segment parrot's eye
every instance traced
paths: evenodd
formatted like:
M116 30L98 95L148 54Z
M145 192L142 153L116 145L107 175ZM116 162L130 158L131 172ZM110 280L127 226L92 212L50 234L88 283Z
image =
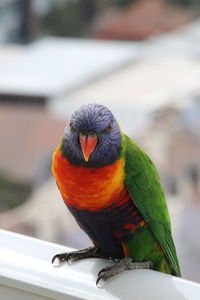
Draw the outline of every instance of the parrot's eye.
M108 127L102 132L104 133L110 133L112 129L112 123L110 123Z

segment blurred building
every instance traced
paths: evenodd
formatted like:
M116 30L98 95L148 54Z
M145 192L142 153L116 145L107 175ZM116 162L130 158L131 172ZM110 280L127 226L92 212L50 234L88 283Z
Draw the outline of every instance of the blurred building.
M0 174L4 173L19 182L25 182L31 184L41 184L50 175L51 161L51 155L59 143L67 120L70 113L67 107L62 108L63 115L62 120L54 109L50 109L52 103L56 103L60 97L64 97L67 102L67 94L73 90L93 80L122 68L128 63L138 59L138 51L136 45L131 43L110 42L54 38L46 38L38 41L27 46L22 46L5 45L1 47L0 52L0 137L2 145L1 149L0 166Z
M179 197L180 201L185 205L193 205L199 201L200 197L200 142L199 135L195 129L194 131L194 122L197 129L200 125L200 117L199 102L193 102L193 95L191 95L190 103L187 101L187 107L184 107L184 99L178 101L178 108L176 104L163 107L154 114L151 124L141 132L139 137L137 138L141 146L146 150L156 163L167 193ZM194 116L194 113L199 116ZM188 117L192 115L193 113L193 117Z
M59 143L65 124L65 122L55 118L42 108L37 106L32 106L12 104L13 105L5 104L0 106L0 134L1 144L0 167L0 173L8 175L14 180L32 185L41 184L50 177L51 171L51 155Z

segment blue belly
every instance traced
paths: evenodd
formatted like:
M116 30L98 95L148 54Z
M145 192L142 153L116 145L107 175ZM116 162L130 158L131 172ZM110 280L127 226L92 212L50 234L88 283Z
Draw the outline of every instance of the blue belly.
M142 220L142 216L136 208L132 200L131 200L120 206L112 205L100 211L96 212L89 211L85 210L79 210L73 207L68 206L69 210L75 218L80 227L83 229L90 238L94 244L96 246L102 249L108 257L117 258L123 258L124 256L122 245L123 241L129 239L132 234L126 227L125 224L130 224L137 225Z

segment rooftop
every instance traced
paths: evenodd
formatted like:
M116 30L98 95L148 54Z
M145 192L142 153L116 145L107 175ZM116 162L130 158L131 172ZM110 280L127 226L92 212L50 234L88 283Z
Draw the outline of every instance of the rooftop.
M178 6L170 5L170 2L165 0L141 0L137 1L131 2L123 8L119 9L111 9L106 11L103 15L98 18L94 25L94 37L106 39L133 40L142 40L147 38L151 36L157 36L162 34L165 32L169 32L182 27L190 22L194 19L194 13L185 10Z
M37 41L27 46L17 48L17 53L14 55L13 46L10 47L12 55L6 57L6 53L9 47L2 47L0 54L0 93L2 99L4 95L30 95L37 96L54 97L74 88L90 80L105 74L119 68L138 57L138 52L134 43L123 42L95 41L96 40L57 38L49 37Z

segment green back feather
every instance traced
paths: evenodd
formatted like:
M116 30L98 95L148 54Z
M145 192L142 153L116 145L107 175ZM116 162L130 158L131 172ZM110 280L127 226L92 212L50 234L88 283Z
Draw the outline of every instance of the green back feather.
M134 201L136 206L142 215L145 221L162 247L171 266L174 275L181 276L179 265L174 244L171 233L171 226L165 197L156 168L146 153L139 148L130 138L123 134L123 145L122 154L125 158L125 175L126 173L125 182L128 190Z

